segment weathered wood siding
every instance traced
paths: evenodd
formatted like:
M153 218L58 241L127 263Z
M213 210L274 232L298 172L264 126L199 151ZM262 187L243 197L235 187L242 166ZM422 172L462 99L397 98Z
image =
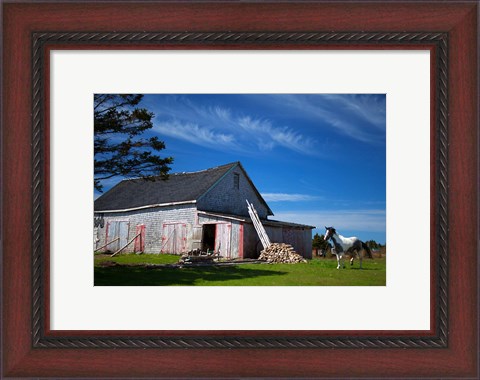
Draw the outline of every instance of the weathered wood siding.
M244 258L258 258L260 252L263 248L257 233L252 223L245 223L243 227L244 227Z
M124 219L120 220L112 220L107 222L106 230L105 234L109 242L113 242L107 247L112 251L116 251L122 247L126 245L129 239L129 221Z
M290 244L295 248L296 252L303 256L304 258L311 259L312 257L312 229L292 228L283 228L284 242Z
M267 208L261 200L253 188L242 170L238 166L222 178L217 185L203 196L197 202L197 208L200 210L249 217L246 201L248 199L254 206L259 216L263 219L267 217ZM235 185L235 173L239 175L238 189Z
M99 229L98 227L94 227L93 232L93 249L95 250L99 247Z
M197 225L200 231L202 226L206 224L216 224L215 249L216 251L220 250L221 256L228 258L239 258L243 257L241 237L242 231L241 226L242 222L219 216L206 215L198 214L198 223ZM198 234L201 240L201 233Z
M97 246L100 247L106 243L106 237L108 226L110 222L121 221L128 222L128 241L134 238L137 233L137 226L144 225L144 253L160 253L162 249L164 233L164 228L170 228L163 224L176 223L185 224L185 250L190 250L192 241L193 229L195 222L196 207L193 205L177 205L172 206L119 213L107 213L103 214L104 222L104 228L98 228L98 239ZM123 252L134 252L135 248L135 240ZM107 247L101 251L113 251L115 243ZM102 214L95 214L95 217L100 217ZM177 244L177 247L183 248L181 244ZM110 232L108 236L113 236ZM178 248L176 253L180 253Z
M134 252L136 253L140 253L144 252L145 248L145 226L144 224L140 224L136 226L136 234L137 236L134 241Z
M231 249L232 227L231 223L216 223L215 240L215 252L218 252L221 257L230 258L232 257L231 253Z
M307 228L286 226L282 225L276 226L268 225L268 222L263 224L272 244L273 242L290 244L294 247L295 251L304 257L310 259L312 256L312 230ZM253 224L247 223L244 226L244 250L246 258L257 258L263 248Z
M201 247L202 233L202 225L207 224L216 224L215 251L220 250L222 256L230 258L256 258L263 248L254 227L251 223L220 216L198 214L195 205L178 205L173 206L120 213L103 214L104 226L97 229L97 247L103 246L106 242L107 233L111 242L117 235L122 239L106 247L101 251L115 251L133 238L141 231L143 237L135 239L123 252L140 252L151 253L172 253L179 254ZM306 258L312 258L311 248L312 234L311 229L284 225L270 225L267 221L264 225L271 242L284 242L292 245L299 254ZM97 213L95 217L101 217Z
M162 242L161 246L160 253L180 254L187 251L187 223L177 223L165 222L162 226Z

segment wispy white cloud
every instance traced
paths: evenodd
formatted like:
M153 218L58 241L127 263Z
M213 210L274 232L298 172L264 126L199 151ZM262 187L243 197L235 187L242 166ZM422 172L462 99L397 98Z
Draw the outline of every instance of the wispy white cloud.
M269 152L279 148L311 156L323 156L333 142L327 142L321 134L334 132L358 141L369 144L385 143L386 97L363 94L324 94L320 95L300 94L254 94L247 95L248 101L258 105L258 109L265 109L265 113L261 116L216 104L201 105L191 100L188 96L176 95L164 97L161 103L151 105L156 115L155 123L159 133L202 146L220 150L233 145L238 152ZM278 123L278 118L269 119L267 115L272 115L272 111L276 115L286 116L285 120L306 119L315 129L314 133L302 131L292 125Z
M312 122L318 123L319 130L330 128L334 129L339 133L359 141L374 144L383 141L385 137L386 119L386 97L382 96L373 96L369 94L325 94L321 96L280 94L266 96L262 95L257 97L259 102L277 107L281 106L284 113L288 110L303 118L307 118Z
M349 111L354 115L362 119L371 125L381 130L385 130L386 114L386 108L385 97L378 97L367 94L352 94L348 95L332 94L326 96L326 98L343 106L345 110Z
M275 127L271 121L263 119L256 119L249 116L240 117L237 121L236 121L241 128L248 133L258 141L258 146L269 147L272 149L275 145L279 145L289 149L304 152L306 150L310 151L314 146L315 141L306 137L292 129L286 126L280 127ZM269 146L264 145L264 141L269 141Z
M341 235L342 230L352 230L374 232L386 232L386 210L321 210L313 211L309 211L277 212L274 218L278 220L283 220L315 226L317 228L321 229L325 226L334 226Z
M261 193L262 197L268 202L291 202L310 201L322 199L323 197L304 194L300 194L278 193Z
M198 124L186 122L186 123L175 120L175 121L162 122L156 124L155 129L157 131L164 135L187 141L199 145L207 146L234 147L236 142L235 137L231 134L227 134L218 132L211 128L199 126Z
M222 148L234 145L237 150L251 151L253 146L256 151L267 152L279 147L309 155L319 155L314 148L316 141L288 126L276 125L273 121L252 115L248 115L218 105L206 106L197 105L184 96L172 96L159 105L153 107L156 115L155 124L155 130L162 134L196 144L213 148Z

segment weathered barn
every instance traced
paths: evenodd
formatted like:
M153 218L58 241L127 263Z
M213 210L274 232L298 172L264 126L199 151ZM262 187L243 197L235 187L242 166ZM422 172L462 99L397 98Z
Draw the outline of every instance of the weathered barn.
M95 214L94 249L101 248L100 251L116 251L131 241L125 249L126 252L169 253L179 254L194 249L215 251L225 258L256 258L262 248L261 244L248 213L246 200L253 204L272 242L283 242L291 244L297 252L306 258L311 258L312 246L312 226L269 220L273 213L252 182L240 162L229 164L196 172L171 174L167 180L146 181L142 179L131 179L123 180L96 200L94 206Z

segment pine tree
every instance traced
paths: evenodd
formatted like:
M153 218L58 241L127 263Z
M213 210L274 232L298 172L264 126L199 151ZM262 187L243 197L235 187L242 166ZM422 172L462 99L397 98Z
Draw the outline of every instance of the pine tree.
M94 94L94 186L96 190L101 192L103 188L102 181L116 176L125 177L141 177L147 180L153 180L155 175L163 179L168 179L169 166L173 161L172 157L163 158L155 153L165 149L165 144L156 137L143 138L140 136L153 127L152 121L154 114L146 109L138 106L144 96L140 94Z

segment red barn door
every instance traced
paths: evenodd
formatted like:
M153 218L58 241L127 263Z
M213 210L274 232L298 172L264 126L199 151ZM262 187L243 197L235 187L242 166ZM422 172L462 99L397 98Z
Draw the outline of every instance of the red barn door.
M136 236L134 243L134 252L137 253L142 253L144 252L145 244L145 225L137 225L136 228Z

